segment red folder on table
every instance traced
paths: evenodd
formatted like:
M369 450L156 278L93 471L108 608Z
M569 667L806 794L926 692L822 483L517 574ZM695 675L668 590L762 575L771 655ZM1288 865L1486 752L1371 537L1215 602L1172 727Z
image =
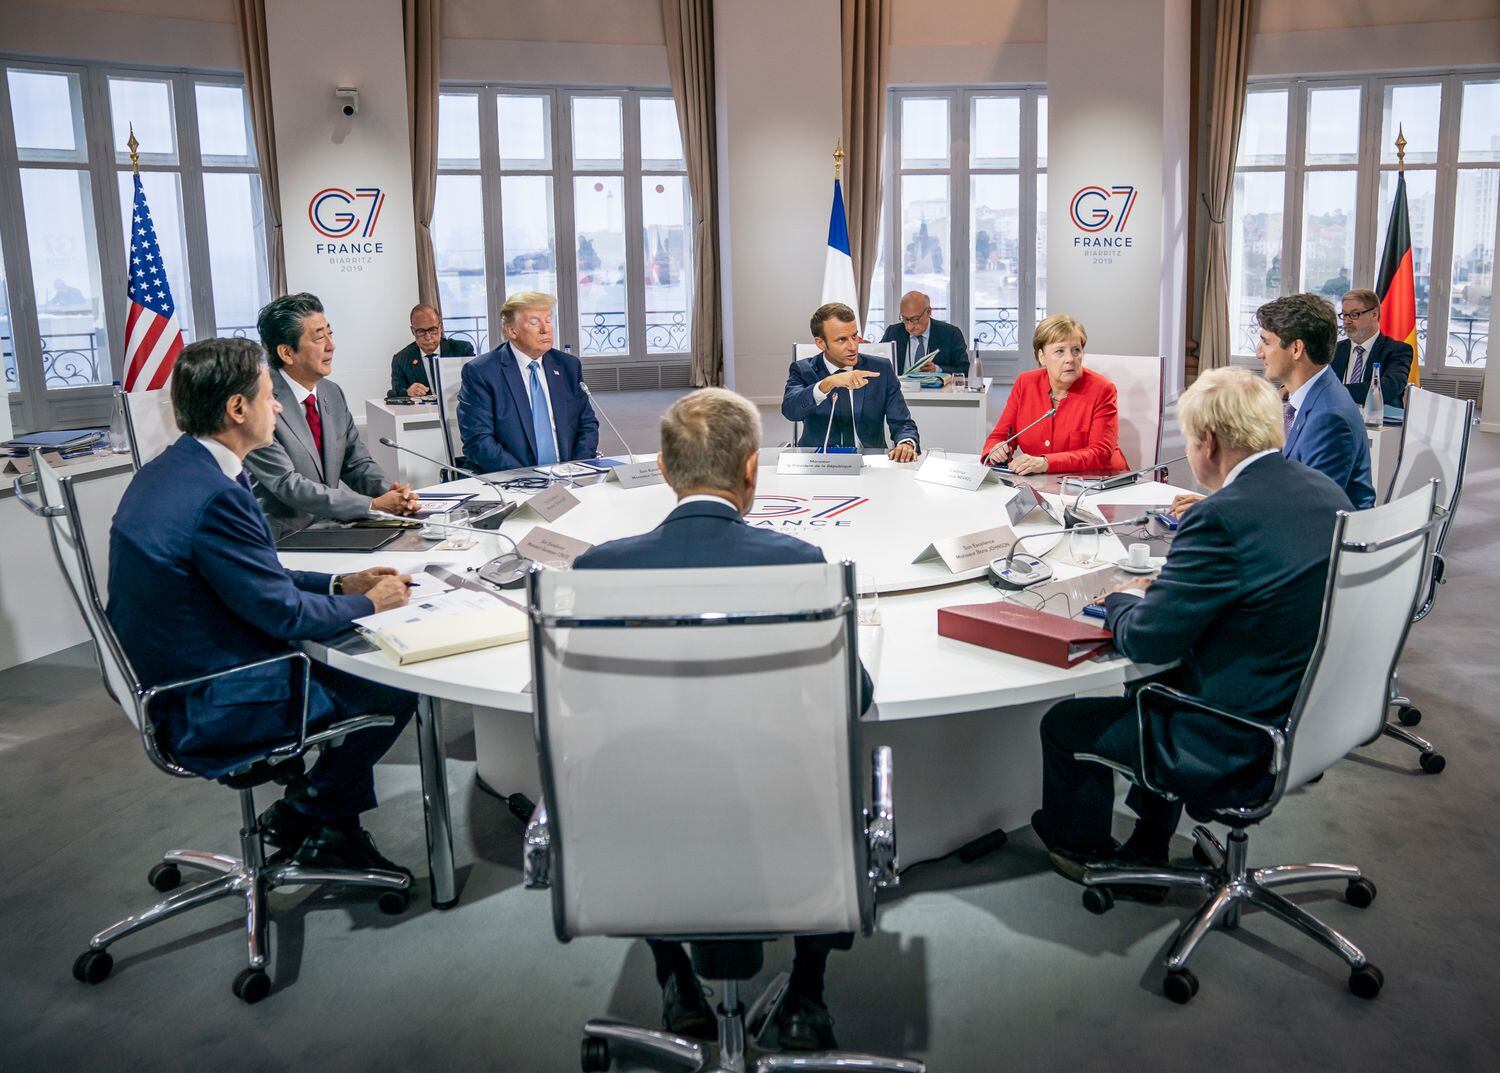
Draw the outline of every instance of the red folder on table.
M938 610L938 635L1064 668L1070 667L1107 648L1113 639L1108 630L1058 615L1003 601L950 606Z

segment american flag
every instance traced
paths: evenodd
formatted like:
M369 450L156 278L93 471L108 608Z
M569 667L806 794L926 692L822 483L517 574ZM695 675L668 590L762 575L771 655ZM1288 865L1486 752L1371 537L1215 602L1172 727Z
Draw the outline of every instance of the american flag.
M134 175L134 196L131 223L129 296L131 301L127 321L125 356L126 368L124 390L156 390L165 386L183 342L154 227L139 173Z

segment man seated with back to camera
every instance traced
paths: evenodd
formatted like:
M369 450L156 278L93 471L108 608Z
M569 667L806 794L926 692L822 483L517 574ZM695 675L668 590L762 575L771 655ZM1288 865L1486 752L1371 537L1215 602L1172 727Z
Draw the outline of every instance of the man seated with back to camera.
M181 437L134 476L113 519L110 540L108 617L144 687L210 674L291 651L291 641L327 639L348 629L352 619L406 605L409 577L385 566L342 575L287 570L279 563L267 519L255 500L243 462L248 453L271 442L280 409L260 346L250 340L210 338L184 348L174 363L170 394ZM307 730L314 733L344 719L374 712L395 717L395 725L352 732L338 745L325 745L311 771L261 816L266 841L307 866L408 871L382 857L358 816L376 807L372 769L415 712L416 696L314 663L307 698ZM228 773L271 746L296 741L301 711L299 667L285 660L166 694L156 703L155 731L167 752L192 771L211 779Z
M820 353L810 358L793 360L789 369L781 410L783 418L803 425L797 446L853 450L858 447L886 448L884 425L888 424L894 445L886 454L897 462L914 461L920 451L919 432L906 404L892 363L885 359L860 353L858 324L853 309L842 303L825 303L814 312L809 325Z
M664 478L678 496L678 505L656 529L641 535L606 542L582 554L573 565L573 569L645 569L733 567L826 562L821 549L796 537L750 526L742 518L754 503L762 427L757 409L744 398L724 389L706 388L678 399L661 419L660 465ZM823 993L824 972L830 950L850 948L852 934L797 936L788 994L778 1014L779 1044L785 1050L831 1050L837 1047ZM687 953L680 942L648 940L664 999L663 1025L671 1031L713 1039L717 1023L703 995ZM869 709L873 685L862 667L861 712Z
M1268 382L1244 369L1222 368L1203 373L1179 400L1179 417L1193 474L1211 493L1186 514L1156 580L1135 579L1106 598L1106 622L1119 653L1139 664L1179 663L1160 680L1206 703L1270 725L1284 726L1318 636L1336 511L1351 509L1347 495L1328 477L1280 453L1284 433L1278 394ZM1141 744L1134 696L1068 699L1052 707L1042 720L1043 804L1031 821L1059 873L1078 882L1089 864L1163 863L1183 804L1133 785L1126 803L1140 817L1123 847L1113 841L1114 771L1085 757L1097 756L1139 769ZM1269 788L1268 739L1261 731L1204 716L1171 715L1175 747L1202 768L1216 773L1227 793ZM1208 721L1207 730L1195 729L1198 718Z

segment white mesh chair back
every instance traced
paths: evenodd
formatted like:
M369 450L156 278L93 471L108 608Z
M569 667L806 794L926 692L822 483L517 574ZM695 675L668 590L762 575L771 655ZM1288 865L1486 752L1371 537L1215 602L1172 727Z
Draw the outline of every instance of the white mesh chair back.
M1381 732L1389 702L1389 685L1420 595L1433 535L1435 485L1431 484L1393 502L1359 512L1341 513L1335 532L1319 637L1288 725L1289 750L1286 786L1299 786Z
M1447 512L1434 549L1440 552L1458 502L1472 423L1473 401L1455 399L1413 386L1408 392L1399 457L1387 496L1387 501L1400 498L1420 489L1434 479L1438 481L1437 505Z
M553 919L558 935L717 936L859 931L867 902L857 736L859 667L855 645L852 565L808 564L720 569L545 571L532 576L532 637L537 743L551 830ZM647 625L646 616L682 616L695 622L705 615L726 625ZM779 615L812 611L806 621L787 621ZM739 615L766 617L755 624L733 624ZM605 627L568 625L582 620L614 622Z
M458 465L463 453L462 438L459 428L457 400L461 385L462 368L476 355L449 356L435 355L428 358L432 387L436 398L447 459L450 465Z
M859 353L883 358L895 362L894 342L882 342L880 343L860 343L859 348ZM793 360L802 360L820 354L820 348L814 343L796 343L793 348Z
M1090 351L1085 357L1085 368L1108 378L1116 386L1119 427L1118 437L1119 445L1129 468L1135 469L1159 462L1162 421L1162 361L1158 356L1096 354Z
M134 468L138 470L159 455L179 437L180 433L172 406L169 388L151 391L123 392L128 437Z

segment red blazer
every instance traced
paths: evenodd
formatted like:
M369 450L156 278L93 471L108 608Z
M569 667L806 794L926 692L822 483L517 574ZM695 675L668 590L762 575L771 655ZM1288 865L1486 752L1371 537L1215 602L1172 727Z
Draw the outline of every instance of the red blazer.
M1129 468L1118 446L1117 388L1106 376L1084 369L1053 417L1022 433L1014 444L1027 454L1047 458L1049 473L1122 472ZM982 448L981 459L995 446L1036 420L1051 407L1049 379L1045 368L1037 368L1018 375L1001 417Z

